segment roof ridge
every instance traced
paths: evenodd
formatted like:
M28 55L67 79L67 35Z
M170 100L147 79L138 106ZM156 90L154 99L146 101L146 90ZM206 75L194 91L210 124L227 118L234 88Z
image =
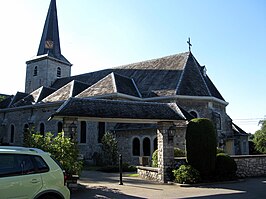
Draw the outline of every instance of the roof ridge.
M137 64L148 62L156 61L157 60L167 58L178 56L183 55L190 53L191 52L181 52L183 53L174 54L161 57L150 59L145 60L141 61L134 62L129 64L124 64L119 66L108 68L111 69L120 69L126 66Z
M199 67L202 67L200 65L192 54L191 53L192 57L192 58L197 67L197 71L198 70L203 81L205 86L206 87L208 92L211 97L212 95L212 94L205 80L205 78L204 78L202 73Z
M185 61L183 66L184 70L182 72L180 76L180 78L177 84L175 91L176 94L178 90L182 81L186 67L189 56L193 53L189 52L188 57L187 55L186 61Z

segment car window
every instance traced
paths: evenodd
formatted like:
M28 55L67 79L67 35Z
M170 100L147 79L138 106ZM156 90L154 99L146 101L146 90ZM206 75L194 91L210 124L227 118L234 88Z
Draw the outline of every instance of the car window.
M25 175L30 174L35 172L35 169L32 161L29 155L10 154L0 154L0 177L14 176L17 175Z
M39 173L46 172L50 171L49 170L49 168L45 161L39 156L33 156L34 160L36 164L37 169Z

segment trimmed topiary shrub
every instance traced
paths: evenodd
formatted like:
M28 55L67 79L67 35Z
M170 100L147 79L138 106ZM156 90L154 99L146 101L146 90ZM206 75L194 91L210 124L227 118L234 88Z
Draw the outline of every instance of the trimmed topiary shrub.
M187 184L192 184L197 183L201 180L199 171L194 168L190 165L182 165L177 169L172 171L175 179L174 181L178 183Z
M186 136L186 144L187 160L188 164L192 166L200 172L202 178L209 178L213 174L215 170L216 152L217 146L215 129L212 123L209 119L203 118L195 118L197 119L192 119L189 123L187 127Z
M225 152L222 148L218 148L217 146L217 154L221 153L225 153Z
M218 179L219 180L228 180L235 179L236 177L237 165L233 158L224 153L218 153L216 157L216 171L215 169L216 176Z

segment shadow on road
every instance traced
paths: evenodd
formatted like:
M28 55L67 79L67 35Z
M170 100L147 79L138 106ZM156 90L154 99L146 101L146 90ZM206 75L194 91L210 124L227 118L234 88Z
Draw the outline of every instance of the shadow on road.
M72 191L71 195L71 199L89 199L98 198L107 199L111 198L118 199L126 199L124 198L131 199L143 199L145 198L127 195L123 193L122 193L117 189L109 188L105 186L87 186L79 185L79 188L76 190Z

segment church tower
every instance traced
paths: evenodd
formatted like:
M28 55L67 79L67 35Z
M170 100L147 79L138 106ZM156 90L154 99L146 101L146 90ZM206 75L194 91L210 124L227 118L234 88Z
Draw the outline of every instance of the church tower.
M61 54L59 34L57 13L56 0L51 0L43 31L37 54L37 56L30 60L26 62L27 66L26 73L25 92L29 93L33 91L42 86L49 87L53 84L56 79L63 77L69 77L71 74L71 68L72 64Z

